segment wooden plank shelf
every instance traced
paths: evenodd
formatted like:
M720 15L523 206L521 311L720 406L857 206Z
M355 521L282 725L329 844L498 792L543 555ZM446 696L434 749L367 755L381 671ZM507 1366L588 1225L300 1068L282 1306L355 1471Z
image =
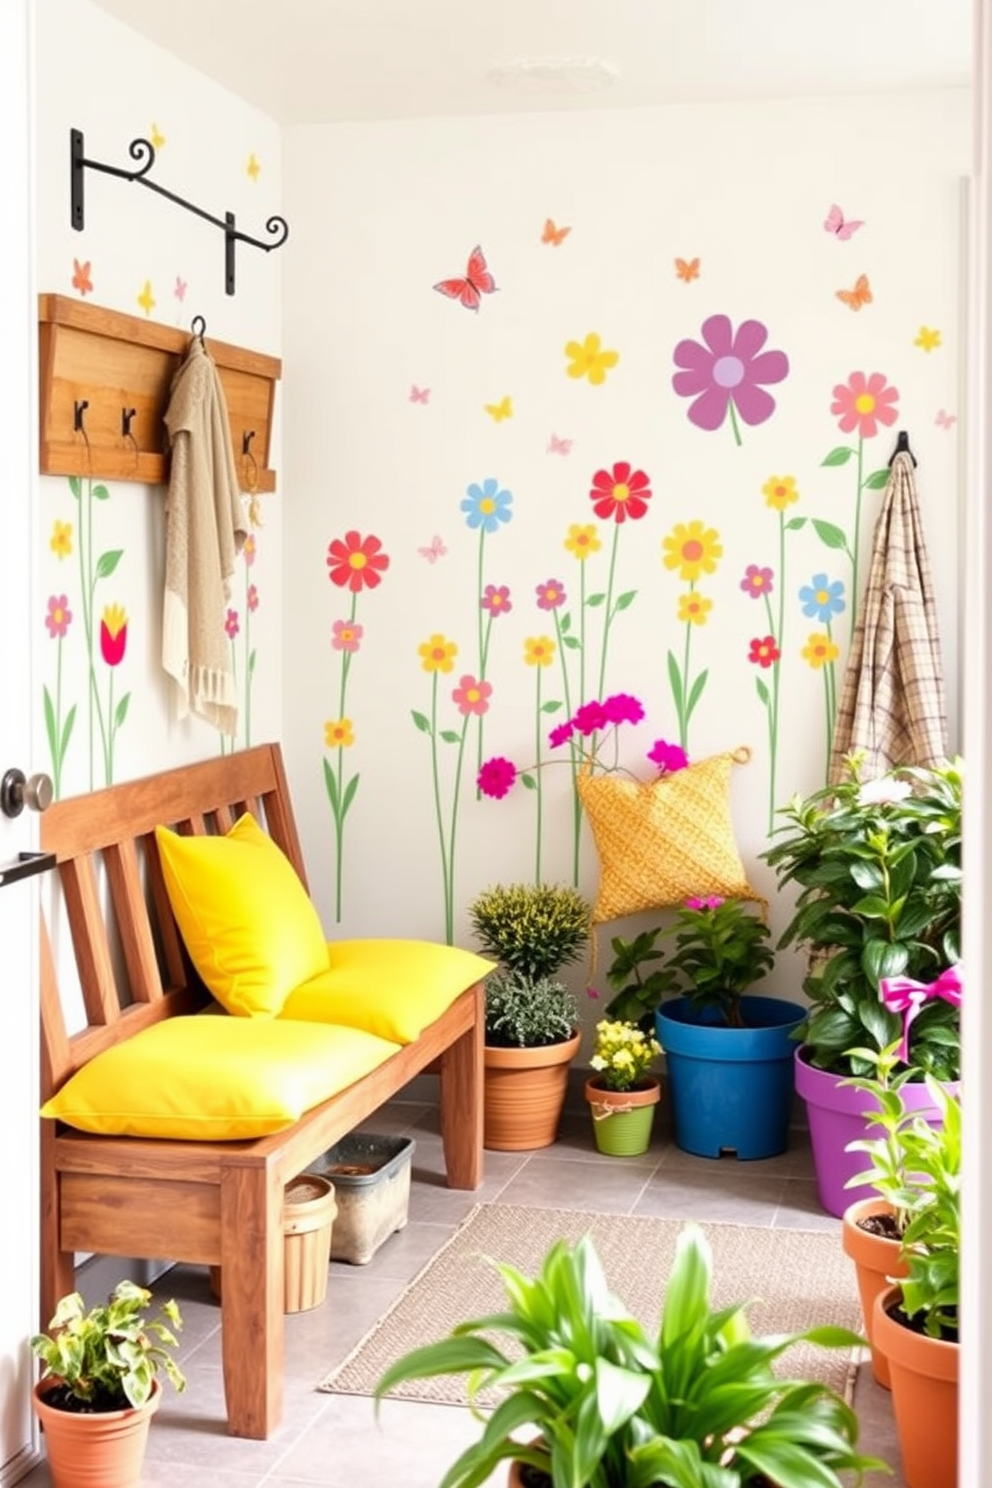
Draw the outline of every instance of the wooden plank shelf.
M91 476L150 484L167 483L169 467L164 419L173 377L190 343L189 332L55 294L39 295L40 473L45 474ZM205 343L217 367L227 403L235 465L242 490L272 493L276 487L276 476L269 463L276 380L281 377L281 360L207 337Z

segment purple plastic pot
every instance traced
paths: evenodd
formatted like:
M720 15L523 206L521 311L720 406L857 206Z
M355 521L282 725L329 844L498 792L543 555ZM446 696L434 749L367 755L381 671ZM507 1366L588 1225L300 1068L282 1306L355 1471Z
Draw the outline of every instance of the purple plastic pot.
M839 1218L850 1204L866 1193L864 1189L846 1189L848 1179L869 1168L869 1160L864 1153L845 1151L849 1141L879 1136L879 1129L867 1120L865 1113L877 1109L877 1102L863 1091L843 1085L839 1076L819 1070L807 1062L802 1047L795 1054L795 1089L806 1102L809 1130L820 1204L827 1212ZM940 1120L940 1111L932 1104L925 1083L903 1084L900 1092L905 1106L933 1121ZM957 1093L958 1086L955 1081L948 1088Z

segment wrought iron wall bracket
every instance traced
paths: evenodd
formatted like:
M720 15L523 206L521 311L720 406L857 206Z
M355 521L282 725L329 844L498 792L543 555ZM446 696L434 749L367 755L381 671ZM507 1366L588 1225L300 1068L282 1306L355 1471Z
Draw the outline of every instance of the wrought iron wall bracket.
M128 154L135 163L133 168L120 167L86 157L83 131L70 129L71 182L71 226L78 231L84 230L85 222L85 201L84 172L88 168L144 186L221 229L225 236L225 290L228 295L235 294L235 244L240 241L267 252L282 246L288 238L289 229L285 219L277 215L269 216L264 228L271 238L271 242L253 237L237 229L235 213L225 212L222 219L150 179L148 174L155 162L155 150L150 141L140 138L133 139L128 146Z
M56 865L56 857L55 853L33 852L20 852L15 861L0 865L0 887L53 869Z

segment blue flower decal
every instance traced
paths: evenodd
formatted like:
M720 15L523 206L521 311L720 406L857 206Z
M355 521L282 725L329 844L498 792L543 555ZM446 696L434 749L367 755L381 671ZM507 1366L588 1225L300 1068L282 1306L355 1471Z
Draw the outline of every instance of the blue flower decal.
M813 576L810 585L802 587L799 591L799 597L803 607L803 614L809 618L814 618L823 623L828 623L837 615L843 612L847 605L843 597L844 585L842 581L830 582L826 574L821 573Z
M474 483L467 487L467 498L460 503L460 510L466 513L466 523L471 530L481 528L485 534L495 533L501 524L511 521L512 493L499 487L499 482L494 478L488 478L481 485Z

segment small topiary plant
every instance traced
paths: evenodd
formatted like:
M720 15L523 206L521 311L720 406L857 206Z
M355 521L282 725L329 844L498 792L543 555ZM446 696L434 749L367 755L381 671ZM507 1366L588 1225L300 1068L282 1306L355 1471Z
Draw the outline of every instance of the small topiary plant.
M589 938L592 906L577 890L568 886L518 883L507 886L496 885L481 892L468 908L471 923L484 951L499 960L503 968L533 980L550 977L562 966L578 959Z
M544 976L532 979L513 971L496 971L487 978L485 1000L485 1042L492 1047L539 1047L564 1042L571 1038L579 1024L578 1008L572 993L561 983Z

